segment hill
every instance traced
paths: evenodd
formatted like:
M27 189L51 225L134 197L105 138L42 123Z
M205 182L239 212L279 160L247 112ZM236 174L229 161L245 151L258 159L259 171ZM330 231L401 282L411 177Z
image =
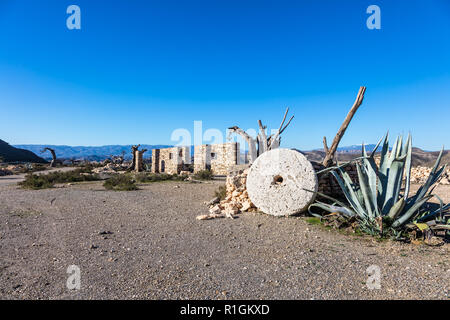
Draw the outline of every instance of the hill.
M13 147L6 142L0 139L0 156L4 162L24 162L43 163L47 163L44 159L38 156L34 153L28 150Z
M57 158L62 159L71 159L82 160L99 161L104 160L112 155L119 155L125 152L125 159L132 159L131 150L131 145L117 145L95 146L76 146L54 145L14 145L17 147L39 154L44 147L49 147L55 150ZM144 158L151 157L151 150L157 148L166 148L172 146L166 145L141 145L141 149L148 149L149 151L144 154ZM51 154L47 152L42 155L46 159L51 159Z
M419 148L413 147L412 150L412 166L425 166L429 167L433 166L439 154L439 151L425 151ZM351 160L357 157L361 156L361 145L357 146L354 146L338 148L336 155L339 162L346 162ZM317 150L307 151L301 152L311 161L315 161L319 162L323 160L325 153L322 148ZM442 157L441 164L450 164L450 150L445 150ZM368 145L367 151L371 151L374 149L375 145ZM359 149L355 148L358 147Z
M58 158L63 159L74 159L96 161L101 161L113 155L119 155L125 151L125 159L131 159L131 145L116 145L94 146L73 146L37 145L16 145L13 147L24 149L37 154L45 147L49 147L54 149ZM412 166L432 166L440 151L425 151L419 148L413 147ZM348 146L339 147L336 154L338 162L347 162L361 155L361 145L352 145ZM309 151L301 151L306 155L309 160L314 161L321 162L326 154L322 148ZM141 145L141 148L145 148L150 151L144 154L144 158L151 158L151 149L160 148L167 148L171 145ZM442 162L450 164L450 150L445 150ZM375 144L368 144L365 149L369 152L374 150ZM42 158L51 159L50 153L44 153ZM245 158L245 153L241 155L241 163ZM193 153L193 147L191 147L191 156Z

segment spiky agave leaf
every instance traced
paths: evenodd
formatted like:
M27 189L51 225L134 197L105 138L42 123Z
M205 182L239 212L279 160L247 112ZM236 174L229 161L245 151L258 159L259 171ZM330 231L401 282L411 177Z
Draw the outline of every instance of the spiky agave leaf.
M316 216L318 215L314 213L311 210L312 207L318 207L322 209L331 213L334 212L338 212L343 214L349 217L353 217L357 214L350 208L340 201L334 198L317 191L314 191L303 188L303 190L313 193L322 197L330 200L333 201L333 204L329 204L316 200L313 204L308 207L308 212L313 215ZM338 206L336 205L334 204L338 204Z
M378 173L378 205L381 209L385 201L384 194L385 196L385 191L387 187L388 179L388 172L390 165L389 145L388 138L388 133L385 139L383 145L380 162L380 167ZM398 137L395 143L397 146ZM393 150L390 152L394 152L394 148Z
M405 201L408 197L410 188L411 165L412 155L412 139L411 134L408 134L408 138L406 143L407 147L406 153L405 174L406 178L405 185L404 197Z
M373 214L373 216L379 216L378 204L377 199L377 184L378 180L377 173L378 169L374 159L374 155L378 147L382 140L380 140L369 158L367 155L364 143L362 147L364 156L363 163L363 167L367 176L368 187L369 191L369 195L371 199Z
M445 165L438 170L439 165L443 154L444 148L442 148L435 163L433 168L428 177L425 183L418 190L414 196L409 199L408 199L406 207L407 209L411 207L415 204L414 203L422 198L426 195L428 191L437 181L439 179L445 168Z
M402 180L403 176L404 164L406 156L402 156L394 159L391 163L389 170L389 174L388 174L386 187L383 194L384 202L382 208L382 214L385 215L389 212L390 208L394 205L398 198L401 187Z
M392 225L393 228L397 228L400 227L407 222L413 219L414 219L415 214L419 213L417 212L423 204L433 197L432 195L429 195L424 197L420 200L416 202L404 213L396 220L394 222Z
M337 212L342 214L348 217L352 217L356 215L355 214L352 210L345 207L337 206L318 201L309 206L308 211L311 214L315 216L319 216L310 210L313 209L311 208L317 207L322 209L331 213Z
M351 206L358 215L363 218L367 217L367 214L359 201L359 198L355 192L352 186L348 176L349 175L345 176L343 170L339 168L338 171L340 172L344 179L343 179L334 171L330 172L336 179L347 200L350 204Z
M373 203L372 202L372 190L370 190L369 182L368 180L368 176L366 172L363 173L363 170L359 164L360 163L356 163L358 178L365 206L365 210L366 209L368 213L368 217L372 219L374 218L374 212L375 208Z

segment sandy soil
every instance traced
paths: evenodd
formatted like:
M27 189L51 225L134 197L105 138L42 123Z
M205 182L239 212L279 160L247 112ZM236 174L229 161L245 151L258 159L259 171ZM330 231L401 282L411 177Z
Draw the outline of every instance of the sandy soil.
M370 238L345 235L308 224L303 217L277 218L257 213L240 214L237 219L195 220L196 215L208 213L203 202L209 200L221 181L197 184L168 182L142 185L138 191L128 192L105 191L100 181L37 191L19 189L15 184L0 184L0 299L120 299L379 299L448 299L450 279L449 245L438 247L374 241ZM81 271L81 290L66 289L68 265L78 265ZM367 276L366 269L372 265L380 266L381 273L381 289L369 290L366 285ZM440 187L437 191L446 201L450 201L450 187Z

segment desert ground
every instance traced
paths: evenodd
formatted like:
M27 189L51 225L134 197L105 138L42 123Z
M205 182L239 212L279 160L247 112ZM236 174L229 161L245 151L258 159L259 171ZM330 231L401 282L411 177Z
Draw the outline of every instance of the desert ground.
M310 225L304 217L277 218L260 213L246 213L238 215L236 219L195 220L196 216L209 212L204 203L213 197L214 192L223 181L208 181L203 183L163 182L139 185L140 190L128 192L105 191L101 182L78 183L45 190L22 190L17 185L18 179L0 177L0 299L449 299L450 277L449 244L438 247L383 241L379 242L369 237L347 235L315 225ZM66 286L69 265L78 265L81 271L81 290L69 290ZM366 269L372 265L380 266L381 273L381 289L368 290ZM439 186L436 191L446 202L450 201L450 186Z

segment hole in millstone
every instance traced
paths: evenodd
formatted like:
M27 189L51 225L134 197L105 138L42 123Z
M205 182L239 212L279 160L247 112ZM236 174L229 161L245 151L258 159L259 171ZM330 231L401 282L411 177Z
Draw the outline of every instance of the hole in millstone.
M274 176L273 180L273 184L278 184L278 185L282 184L283 180L283 177L279 175L275 175L277 176Z

